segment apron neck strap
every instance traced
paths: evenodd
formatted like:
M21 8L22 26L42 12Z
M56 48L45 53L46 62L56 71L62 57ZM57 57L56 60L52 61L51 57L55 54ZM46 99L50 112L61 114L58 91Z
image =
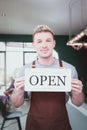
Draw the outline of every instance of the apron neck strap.
M36 61L35 59L32 63L32 66L30 67L35 68L36 66ZM59 66L62 67L63 67L63 64L61 59L59 59Z

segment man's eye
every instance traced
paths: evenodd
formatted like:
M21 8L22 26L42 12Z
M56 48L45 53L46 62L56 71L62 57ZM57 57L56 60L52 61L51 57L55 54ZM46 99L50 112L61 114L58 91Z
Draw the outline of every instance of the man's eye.
M37 43L41 43L41 40L40 40L38 41L37 42Z
M47 42L51 42L50 38L49 40L48 38Z

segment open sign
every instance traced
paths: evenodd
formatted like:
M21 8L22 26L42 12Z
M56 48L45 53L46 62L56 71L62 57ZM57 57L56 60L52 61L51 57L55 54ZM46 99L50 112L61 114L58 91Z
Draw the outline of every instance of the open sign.
M67 91L71 91L71 70L69 69L63 69L65 68L60 69L56 68L57 69L51 68L27 68L29 69L25 69L25 91L50 91L48 92L52 91L50 92L54 91L52 92L61 91L65 92Z

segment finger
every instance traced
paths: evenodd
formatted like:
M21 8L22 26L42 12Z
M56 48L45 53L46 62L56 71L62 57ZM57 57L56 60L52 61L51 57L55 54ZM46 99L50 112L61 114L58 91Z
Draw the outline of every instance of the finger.
M21 84L22 86L22 83L24 87L25 78L24 80L24 77L22 77L17 79L16 79L14 83L15 88L20 87Z
M23 77L18 77L20 78L16 78L15 81L16 82L25 81L25 78Z
M76 85L79 87L83 87L82 81L81 81L77 79L72 79L71 83L73 86Z
M83 87L77 84L73 84L72 87L72 89L73 91L82 92L83 88Z
M72 87L72 91L80 93L82 92L82 88Z
M81 92L83 88L83 85L81 81L77 79L73 79L71 83L72 87L72 90L76 91Z
M24 87L24 82L20 82L15 84L15 88L19 88Z
M77 79L73 79L72 78L71 83L76 84L80 84L81 82L81 81Z

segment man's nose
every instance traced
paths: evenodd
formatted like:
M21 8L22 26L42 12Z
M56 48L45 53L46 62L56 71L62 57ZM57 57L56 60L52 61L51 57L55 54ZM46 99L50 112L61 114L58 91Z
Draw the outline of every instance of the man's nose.
M43 42L42 45L43 47L47 47L47 46L46 42Z

